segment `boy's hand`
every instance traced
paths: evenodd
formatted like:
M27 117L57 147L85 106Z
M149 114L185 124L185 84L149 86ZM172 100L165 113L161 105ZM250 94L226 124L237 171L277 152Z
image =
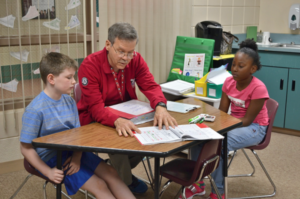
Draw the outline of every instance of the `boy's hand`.
M60 170L55 167L51 169L50 168L49 173L47 177L49 178L49 179L57 184L60 184L62 181L64 177L64 174L62 170Z
M71 157L68 158L63 165L64 169L63 169L64 171L68 170L66 174L67 175L71 175L76 173L80 170L80 166L81 154L80 156L73 154L72 159L71 161ZM68 166L69 161L70 163Z

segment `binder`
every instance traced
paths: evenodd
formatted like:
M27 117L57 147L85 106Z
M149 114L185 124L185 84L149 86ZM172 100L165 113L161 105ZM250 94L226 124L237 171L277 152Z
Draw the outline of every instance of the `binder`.
M123 118L127 119L131 121L136 125L140 124L154 120L154 116L155 112L154 111L151 107L149 103L137 100L132 100L118 104L106 107L111 112Z
M167 110L170 111L182 113L186 113L190 111L194 110L201 107L202 106L197 105L193 105L189 104L181 103L171 101L167 101Z
M194 84L180 80L173 80L175 81L168 82L160 85L162 89L162 91L167 93L175 95L180 96L184 93L186 93L190 92L194 90Z

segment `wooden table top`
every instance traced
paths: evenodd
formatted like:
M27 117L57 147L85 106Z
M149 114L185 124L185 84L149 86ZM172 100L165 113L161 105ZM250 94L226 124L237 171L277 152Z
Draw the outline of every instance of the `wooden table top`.
M196 144L200 141L187 141L171 143L151 145L142 145L137 141L135 137L120 137L114 128L102 125L98 123L94 123L77 128L34 139L32 143L34 147L51 148L62 150L77 150L106 153L121 153L131 155L139 155L159 157L165 157L175 153L179 152ZM173 117L177 120L178 124L188 124L188 119L203 113L216 116L215 122L204 122L205 124L221 134L223 134L230 130L239 126L242 124L240 120L225 113L195 98L188 98L177 101L190 104L200 105L201 108L185 113L170 112ZM153 121L138 125L138 127L153 126Z

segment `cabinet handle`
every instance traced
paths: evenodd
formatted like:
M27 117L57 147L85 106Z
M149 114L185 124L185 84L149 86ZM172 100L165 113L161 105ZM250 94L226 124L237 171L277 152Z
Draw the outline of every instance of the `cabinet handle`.
M282 78L280 81L280 90L283 90L283 86L284 80Z
M295 80L292 80L292 91L295 91Z

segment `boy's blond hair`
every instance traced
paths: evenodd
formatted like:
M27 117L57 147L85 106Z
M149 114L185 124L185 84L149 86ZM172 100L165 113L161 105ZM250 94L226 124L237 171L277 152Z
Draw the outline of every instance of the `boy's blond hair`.
M41 77L44 83L47 84L47 77L49 74L53 74L54 76L58 76L59 74L63 72L64 69L68 68L72 68L76 70L77 72L78 67L77 62L73 59L66 55L60 53L54 52L50 52L43 56L40 63L40 71Z

